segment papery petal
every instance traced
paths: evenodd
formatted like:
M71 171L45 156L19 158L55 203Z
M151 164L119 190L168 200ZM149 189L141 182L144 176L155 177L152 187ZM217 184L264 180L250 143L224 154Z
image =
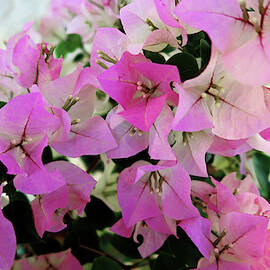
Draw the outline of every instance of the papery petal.
M239 46L252 37L251 34L255 35L253 27L245 22L242 17L242 13L239 2L236 0L230 0L225 3L221 2L217 2L214 0L196 0L194 1L184 0L177 5L174 11L178 18L195 28L203 30L208 33L214 44L219 50L223 52L227 49ZM219 29L223 29L223 34L220 35ZM234 36L238 36L237 40Z
M140 228L136 228L136 231L137 235L142 235L143 237L143 242L139 247L138 249L142 257L144 258L148 256L160 248L168 237L170 235L153 231L151 228L143 226L138 227Z
M246 143L247 141L247 139L234 140L229 140L221 138L217 136L213 136L213 142L209 149L208 150L209 153L212 153L217 155L228 156L234 156L241 153L246 152L252 148Z
M118 109L112 109L109 113L106 119L112 131L112 133L118 145L118 147L111 150L106 153L109 158L124 158L132 156L145 149L146 149L149 143L149 137L147 133L143 133L143 134L139 136L137 131L133 136L129 135L132 128L132 125L127 122L121 115L117 114Z
M173 147L175 153L180 164L191 174L200 176L207 177L208 175L206 168L205 159L205 155L209 148L212 143L212 137L206 133L202 132L195 132L191 135L187 134L186 137L186 141L185 145L181 140L181 136Z
M125 108L127 107L130 101L133 97L137 90L137 85L136 83L140 80L142 76L134 69L134 64L142 62L146 62L150 61L141 54L135 55L125 52L121 58L120 61L98 76L98 79L103 89L108 95L114 99Z
M130 227L138 222L142 220L160 215L160 211L157 199L155 195L150 193L150 191L147 179L143 179L133 184L126 182L131 178L136 177L137 169L140 165L140 163L135 163L130 167L121 172L118 182L118 200L122 210L123 219L125 223L126 227Z
M237 189L237 193L248 192L255 193L253 194L259 195L259 193L258 189L252 180L250 175L247 175L244 180L237 179L236 174L235 172L227 175L222 179L221 183L229 188L232 193L234 193Z
M173 115L168 105L165 105L162 111L150 129L149 140L149 154L152 159L161 160L176 160L176 157L168 141L168 136L171 130L171 124L173 120Z
M53 192L39 196L38 196L31 202L36 230L37 230L38 234L42 237L43 233L49 229L53 224L53 215L58 208L65 208L68 202L68 189L65 185Z
M157 232L166 234L171 235L177 236L176 229L176 221L173 219L171 219L163 215L162 215L155 217L146 219L145 222L151 229Z
M91 55L90 62L92 68L99 74L105 71L105 70L96 63L96 60L104 61L98 57L98 55L97 50L101 51L111 57L117 61L121 58L122 54L126 51L127 43L127 38L122 32L115 28L98 28L93 42ZM112 63L106 62L106 65L109 67L113 65Z
M81 64L80 66L79 64L75 71L70 74L65 76L49 82L40 86L40 90L42 94L49 103L51 106L62 108L69 95L72 95L76 85L78 79L82 70Z
M212 130L214 134L225 139L234 140L243 139L252 136L268 127L269 127L269 113L265 106L263 90L261 87L255 87L251 88L250 86L239 84L236 82L227 80L224 84L225 92L219 96L221 103L219 108L213 104L212 111L214 128ZM246 123L243 125L239 129L239 123Z
M29 35L25 35L17 42L13 50L12 61L14 65L18 68L18 72L17 76L16 76L19 82L23 87L28 88L32 86L36 81L37 75L37 71L39 59L41 53L37 46L35 44L31 39Z
M86 205L90 200L90 195L96 183L95 179L84 171L78 167L71 163L64 161L56 161L46 164L45 168L52 172L52 171L57 170L63 177L67 185L69 194L68 197L67 209L72 210L76 209L80 215L81 214Z
M133 226L132 226L128 228L126 226L122 218L110 228L111 231L117 234L127 238L131 237L133 230Z
M198 248L202 254L202 255L208 259L210 258L210 255L213 249L213 246L211 241L210 240L211 225L209 221L206 219L201 217L197 217L195 218L187 219L182 221L178 224L187 234L194 243Z
M160 51L169 44L170 45L173 47L177 48L179 46L176 38L173 34L166 30L156 30L151 33L148 36L146 40L143 45L143 48L146 50L155 51L159 52Z
M167 97L167 96L168 95L164 94L162 96L156 97L145 98L141 97L141 98L134 99L124 111L119 114L124 117L126 120L137 128L143 131L147 132L155 121L162 110L164 104Z
M162 210L165 216L178 220L181 220L198 216L199 215L197 209L192 205L190 197L191 181L189 176L187 172L178 164L176 166L160 171L163 178L161 200L161 204ZM177 205L177 208L174 206Z
M31 174L30 175L22 174L18 174L14 179L14 184L17 189L27 194L42 194L51 192L57 189L65 184L64 180L62 176L58 171L50 172L47 171L43 169L44 170L37 170Z
M266 83L270 82L270 74L264 70L270 70L270 63L268 55L266 54L264 46L268 46L268 44L263 44L259 36L248 42L244 44L244 45L237 49L223 55L222 60L227 71L236 79L244 84L254 85L255 86L262 85ZM245 68L245 72L242 72L244 66ZM237 60L239 64L235 64ZM253 75L256 71L256 76ZM239 63L239 58L241 60Z
M73 157L77 157L83 155L95 155L100 154L106 152L111 149L115 148L117 145L109 128L105 120L104 120L99 116L95 116L87 120L72 127L68 140L63 142L53 142L51 145L55 150L63 155Z
M224 238L222 242L225 246L225 244L233 243L231 250L238 256L242 259L247 258L257 258L264 255L264 246L266 238L267 228L268 224L268 220L264 217L254 216L247 214L232 212L220 217L220 228L222 232L225 229L227 233Z

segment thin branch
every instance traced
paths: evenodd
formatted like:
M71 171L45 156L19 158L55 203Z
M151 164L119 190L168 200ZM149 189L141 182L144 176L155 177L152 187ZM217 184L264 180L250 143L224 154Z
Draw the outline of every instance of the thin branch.
M80 245L80 247L88 250L92 252L100 255L111 259L116 262L116 263L120 265L120 267L124 270L130 270L131 268L131 266L128 266L124 264L120 261L108 254L104 252L88 247L84 245Z

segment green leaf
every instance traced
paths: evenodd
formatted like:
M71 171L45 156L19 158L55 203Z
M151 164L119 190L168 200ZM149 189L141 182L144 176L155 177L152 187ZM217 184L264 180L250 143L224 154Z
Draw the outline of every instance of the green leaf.
M182 83L183 81L191 79L199 75L199 70L197 62L195 57L192 55L188 53L180 53L174 55L170 58L167 60L166 64L174 65L178 68L180 75Z
M168 54L169 53L175 50L175 48L168 44L161 52Z
M270 157L260 152L256 152L252 157L254 169L256 174L256 176L260 186L261 195L265 198L269 200L270 198L270 184L269 180L270 166Z
M83 270L91 270L92 268L93 263L92 265L92 263L88 263L83 265Z
M184 50L189 53L196 57L200 57L200 41L206 39L206 34L202 31L199 32L194 34L189 34L188 37L188 42L185 47L184 45Z
M201 253L199 251L192 241L190 239L183 230L178 227L178 234L179 239L178 239L174 237L173 236L169 237L168 241L170 249L174 255L177 261L176 265L180 268L181 267L185 267L196 268L198 260L202 257Z
M122 269L119 264L112 260L112 259L102 256L103 257L99 257L94 260L92 270L106 270L104 269L113 270L120 270Z
M175 256L172 254L166 253L162 251L161 252L154 264L153 269L154 270L165 270L163 269L170 270L175 270L176 268L176 264L177 262Z
M204 70L208 63L209 63L211 55L211 47L208 43L207 41L202 39L201 41L200 39L200 54L202 62L201 67L201 71Z
M73 61L74 62L78 62L82 60L84 56L82 53L77 54L74 58Z
M8 102L0 101L0 109L6 105L7 103Z
M73 52L78 48L82 48L83 44L80 35L76 34L70 34L68 35L67 35L66 39L60 42L57 46L55 50L55 54L57 58L61 57L65 58L67 54Z
M29 243L38 241L42 241L41 240L36 231L34 222L33 218L32 209L24 194L20 193L21 192L16 192L12 197L11 201L5 208L4 206L3 212L4 216L12 222L16 235L17 243Z
M99 255L92 251L83 247L88 247L95 250L99 250L99 239L96 232L96 228L93 225L92 220L90 220L86 217L82 218L75 220L68 224L68 230L64 242L64 248L66 249L71 247L73 255L76 256L79 261L83 264L90 262Z
M156 52L152 52L147 50L143 50L143 52L146 58L150 59L151 61L155 63L164 64L165 62L165 58L160 54Z
M85 214L97 229L100 230L106 227L110 227L115 223L115 219L114 212L101 200L93 196L91 196L91 202L86 205L85 210Z
M44 148L42 155L42 160L43 164L46 164L53 161L53 156L52 151L50 147L51 146L48 146Z
M141 258L141 256L139 253L137 247L138 249L139 244L136 243L132 238L128 238L122 237L118 235L112 233L110 241L114 248L115 248L123 254L128 257L136 259Z

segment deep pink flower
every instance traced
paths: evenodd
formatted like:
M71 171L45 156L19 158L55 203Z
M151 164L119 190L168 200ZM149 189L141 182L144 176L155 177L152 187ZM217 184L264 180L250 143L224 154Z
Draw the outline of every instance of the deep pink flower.
M121 60L104 72L98 77L103 90L120 104L124 110L120 114L131 124L143 131L147 132L160 114L165 103L173 101L176 102L177 94L171 89L170 84L173 81L180 82L179 74L177 68L174 66L152 63L142 55L132 55L127 52L122 55Z

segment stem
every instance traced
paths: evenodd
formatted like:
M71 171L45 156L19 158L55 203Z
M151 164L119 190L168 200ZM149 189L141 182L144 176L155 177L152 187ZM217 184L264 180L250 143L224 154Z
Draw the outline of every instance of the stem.
M104 6L99 4L92 0L88 0L88 2L89 2L102 10L104 10Z
M100 255L111 259L116 262L116 263L120 265L120 267L124 270L131 270L142 266L150 264L146 261L144 261L148 258L141 259L141 260L137 262L132 265L126 265L120 261L110 255L106 253L89 247L82 245L80 245L80 247L88 250L95 253Z
M101 161L100 156L96 157L96 158L90 165L86 171L87 174L88 172L88 174L97 166L100 161Z
M80 247L88 250L95 253L100 255L111 259L121 266L122 269L125 270L129 270L131 269L130 267L132 266L128 266L124 264L120 261L108 254L98 250L82 245L80 245Z

